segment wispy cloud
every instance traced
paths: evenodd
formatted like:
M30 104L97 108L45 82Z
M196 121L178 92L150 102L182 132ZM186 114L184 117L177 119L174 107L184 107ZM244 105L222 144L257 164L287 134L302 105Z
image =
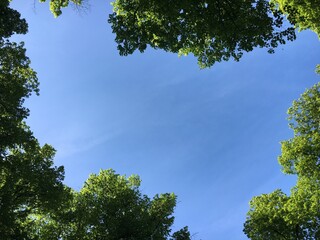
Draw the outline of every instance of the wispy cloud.
M91 132L85 129L75 125L68 128L63 131L59 131L55 136L55 143L54 147L56 148L57 152L56 157L60 159L72 156L72 155L91 150L97 146L109 141L113 138L120 134L120 132L106 131L99 133Z

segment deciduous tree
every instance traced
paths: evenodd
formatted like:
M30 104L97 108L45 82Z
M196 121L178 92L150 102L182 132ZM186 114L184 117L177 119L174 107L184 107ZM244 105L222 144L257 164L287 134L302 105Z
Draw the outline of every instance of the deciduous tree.
M109 21L115 34L120 55L130 55L136 50L142 52L149 46L153 48L184 55L192 54L197 57L200 67L210 67L216 62L225 61L232 58L238 61L242 56L244 52L250 52L256 47L265 47L271 54L278 45L295 39L295 33L293 28L283 28L283 17L277 9L271 10L268 0L229 0L225 1L215 0L195 0L191 1L181 0L177 1L165 0L116 0L112 3L114 12L109 15ZM69 2L81 5L83 0L50 0L51 11L57 16L61 14L61 8L68 6ZM39 0L43 3L47 0Z
M302 1L298 0L271 0L271 4L273 5L275 9L279 10L285 14L290 22L298 29L300 30L310 29L316 33L320 38L320 6L319 1L315 0L306 0Z
M0 6L0 164L0 233L1 239L82 239L166 239L170 237L171 229L174 219L172 215L176 202L176 196L172 194L166 194L156 195L152 200L139 192L140 180L136 175L128 178L115 174L113 170L101 171L99 175L91 175L80 192L73 191L62 183L64 176L63 166L55 167L53 161L55 150L49 145L41 146L25 122L30 110L23 106L24 101L33 93L39 94L38 81L35 71L30 67L30 62L23 44L10 41L10 37L14 34L26 34L28 25L25 20L21 18L19 13L9 7L9 1L1 1ZM60 14L60 6L65 7L69 1L53 1L50 2L52 11L56 14ZM171 239L188 240L190 235L186 227L173 235Z
M27 31L27 25L25 20L21 18L19 13L9 7L9 1L1 1L0 6L0 233L1 239L27 239L26 220L28 215L36 211L52 211L58 209L62 199L67 196L62 181L64 177L64 171L63 167L55 167L53 164L54 149L49 145L45 145L41 147L31 131L24 121L29 116L29 110L23 106L25 99L29 97L33 92L38 93L38 82L35 71L30 66L30 61L26 54L23 43L19 43L11 42L9 37L16 33L24 35Z
M198 64L202 67L207 67L211 66L216 62L225 61L232 58L238 61L244 53L251 51L256 47L266 47L271 53L279 44L283 44L288 40L295 40L295 34L293 28L283 29L283 18L278 11L271 11L268 1L264 0L252 0L248 1L230 0L225 1L215 0L180 1L158 0L147 1L143 0L134 1L116 0L112 3L115 12L109 16L109 21L116 36L116 41L120 55L126 55L131 54L136 50L143 52L148 45L155 49L159 49L184 55L191 53L198 58Z
M113 7L114 13L109 15L109 21L115 34L120 55L130 55L136 50L142 52L149 46L153 48L184 55L192 54L198 58L198 64L202 67L210 67L216 62L224 61L232 58L238 61L242 56L244 52L250 52L256 47L267 48L271 54L278 45L295 39L294 28L301 30L310 29L320 36L320 6L318 0L273 0L269 1L265 0L229 0L225 1L215 0L181 1L159 0L136 0L132 1L122 0L114 0ZM50 8L55 16L60 16L62 8L68 6L70 2L81 6L85 0L50 0ZM283 19L285 15L293 27L284 28ZM45 3L46 0L39 0Z
M288 110L290 123L290 127L294 130L294 137L286 141L282 142L282 153L279 159L279 163L283 166L283 171L287 174L296 174L298 179L296 186L292 188L290 197L285 194L279 189L270 194L265 194L253 198L250 203L250 207L244 227L244 231L250 239L256 240L291 239L302 239L311 240L320 239L320 146L320 89L319 83L304 92L298 100L293 102L292 107Z
M50 236L56 236L52 239L89 239L106 239L115 240L124 239L128 240L141 239L155 239L153 240L169 239L171 231L171 227L174 221L173 213L176 203L176 196L173 194L163 194L157 195L152 199L141 193L139 189L140 183L140 178L136 176L127 177L116 174L114 170L102 170L98 175L92 174L85 183L82 189L78 192L74 192L74 198L65 214L53 218L49 215L42 215L32 219L37 219L34 223L33 230L40 239L51 239ZM171 240L190 240L190 235L187 226L172 235Z
M283 168L283 171L288 174L296 174L299 176L304 176L309 177L316 175L319 180L320 178L320 164L319 160L320 154L320 83L305 91L297 101L294 101L292 106L288 111L290 124L288 125L293 129L294 133L293 138L282 142L282 153L279 158L279 162Z

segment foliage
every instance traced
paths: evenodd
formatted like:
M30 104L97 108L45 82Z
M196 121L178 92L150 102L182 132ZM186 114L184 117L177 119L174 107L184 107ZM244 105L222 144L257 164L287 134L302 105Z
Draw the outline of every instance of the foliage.
M294 130L294 138L282 142L282 153L278 160L282 166L285 173L293 174L297 174L300 176L311 176L315 174L320 178L320 168L319 164L320 148L320 124L319 126L320 118L320 82L310 89L306 90L297 101L294 101L292 106L288 111L290 123L289 126Z
M313 179L300 178L296 187L292 189L291 196L288 196L279 190L277 190L270 194L266 194L253 198L250 203L250 210L247 216L247 220L244 225L244 231L250 239L256 240L291 239L306 239L310 240L319 239L320 235L320 209L319 205L320 197L320 187L319 182Z
M56 18L57 17L62 14L62 8L68 7L70 2L74 4L79 6L83 4L84 0L49 0L50 2L50 10L53 14ZM48 0L38 0L41 2L45 2Z
M190 233L187 226L183 228L173 234L171 240L186 240L191 239Z
M128 178L118 175L112 170L105 170L96 175L91 175L79 192L74 192L74 198L64 216L54 219L49 216L42 216L37 218L34 227L37 232L41 233L40 239L51 239L50 237L55 236L53 239L108 239L112 240L125 239L168 239L174 219L172 215L176 202L176 196L173 194L165 194L157 195L151 200L146 195L142 195L139 189L140 181L139 176L132 176ZM186 240L190 239L190 234L186 227L178 232L173 234L173 239L180 240Z
M319 1L315 0L303 0L305 1L297 0L272 0L271 2L275 9L279 10L287 15L288 20L297 28L301 31L301 30L310 29L316 33L320 38L320 8Z
M4 0L0 2L0 37L1 39L10 37L11 36L15 33L20 34L26 34L28 26L25 20L21 18L20 13L13 9L9 8L9 2L8 0Z
M39 83L35 72L30 66L30 61L26 54L26 50L23 43L10 42L10 37L14 34L25 34L28 27L26 21L22 19L19 13L9 7L9 1L1 1L0 6L0 165L0 233L1 239L115 239L165 239L170 236L171 228L174 219L172 215L176 202L176 196L172 194L157 195L151 200L139 191L140 180L137 176L127 177L116 175L113 170L101 171L99 175L91 175L79 193L63 185L64 173L63 167L54 167L53 162L55 150L47 144L41 147L39 143L25 122L30 110L23 106L25 100L33 93L39 94ZM61 12L61 7L68 6L68 1L51 0L51 10L58 16ZM185 228L174 234L173 239L190 240L188 229ZM83 1L72 1L79 4Z
M9 40L10 36L16 33L24 35L27 31L27 25L25 20L21 18L18 12L10 8L8 1L1 1L0 6L0 123L0 233L1 239L27 239L27 233L25 224L28 214L37 211L55 211L59 206L60 202L66 196L62 182L64 175L63 167L54 167L53 164L54 149L48 145L41 147L31 131L24 121L29 116L29 110L23 106L24 101L34 92L38 94L38 82L35 71L30 66L30 61L26 54L23 43L16 43Z
M283 193L279 189L270 194L264 194L260 196L253 198L250 202L250 210L248 214L247 220L244 226L244 231L250 239L287 239L288 235L289 237L294 230L294 227L290 229L290 224L287 224L283 217L287 213L284 206L288 201L288 197Z
M320 64L317 64L315 72L318 74L320 74Z
M125 0L116 0L112 3L114 12L109 15L109 21L115 34L120 55L130 55L136 50L142 52L149 46L155 49L161 49L181 55L193 54L198 60L199 67L210 67L216 62L225 61L231 58L237 61L241 58L244 52L250 52L256 47L268 48L268 52L272 53L278 45L295 39L295 33L292 27L284 29L283 18L284 14L293 26L300 30L310 29L320 36L320 6L318 0L273 0L269 1L265 0L229 0L225 1L215 0L187 1L154 0L150 1L142 0L129 1ZM60 16L62 7L67 7L70 1L79 6L83 5L84 0L50 0L50 8L55 16ZM46 0L39 0L45 3Z
M0 233L3 239L24 239L27 232L24 225L28 215L34 212L50 211L57 210L62 200L65 196L62 181L64 177L63 167L52 167L53 163L52 159L54 155L54 151L52 147L48 145L41 147L35 140L32 144L30 143L27 148L23 149L17 148L11 149L6 155L1 157L0 170L0 201L1 205L0 218Z
M271 10L268 0L229 0L225 1L215 0L202 0L192 1L182 0L178 1L164 0L137 0L133 1L121 0L116 0L112 3L114 12L109 15L109 21L115 34L120 55L130 55L136 50L142 52L149 46L155 49L161 49L181 55L187 55L191 53L198 58L198 64L202 67L210 67L216 62L225 61L231 58L237 61L241 58L244 52L250 52L256 47L265 47L271 54L278 45L295 39L295 33L293 28L283 29L283 17L277 9ZM78 5L83 5L83 0L50 0L50 8L55 16L59 16L62 8L68 6L70 1ZM45 3L46 0L39 0Z
M38 80L35 71L30 68L30 60L26 55L26 51L23 46L23 43L17 44L6 39L15 33L22 34L27 33L27 25L24 19L20 19L20 14L16 11L8 7L9 3L6 1L2 1L0 5L0 90L0 154L3 154L7 147L12 147L16 144L21 144L32 138L31 133L23 122L23 120L29 115L29 110L22 106L26 98L30 96L32 92L38 93Z
M113 31L116 35L116 41L120 55L126 55L131 54L136 50L142 52L146 49L148 45L156 49L161 49L181 55L186 55L191 53L198 58L198 64L202 67L210 67L216 62L225 61L232 58L238 61L244 53L251 51L256 47L266 47L271 53L280 44L284 44L286 40L295 40L295 34L293 28L283 29L283 18L277 10L273 11L273 17L268 1L264 0L254 0L248 1L230 0L224 1L214 0L180 1L158 0L147 1L143 0L132 1L120 0L116 0L112 3L114 11L109 17L109 23L111 23Z
M256 240L269 239L305 239L307 240L320 239L320 170L319 166L320 152L320 127L319 123L320 109L320 82L304 92L298 100L294 101L292 106L288 111L290 123L289 125L294 131L294 136L292 139L282 142L282 153L279 158L279 162L282 166L285 173L290 174L296 174L298 178L296 186L291 191L290 197L278 190L270 194L265 194L253 198L250 203L250 209L247 215L247 219L244 225L244 231L250 239Z

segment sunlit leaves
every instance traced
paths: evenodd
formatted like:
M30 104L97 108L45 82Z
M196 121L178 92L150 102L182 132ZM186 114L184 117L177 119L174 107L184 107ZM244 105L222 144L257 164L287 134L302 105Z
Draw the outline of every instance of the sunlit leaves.
M128 178L117 174L112 170L102 170L98 175L92 174L85 183L82 189L78 192L73 192L73 199L68 206L64 209L64 213L57 218L48 215L38 216L34 223L35 227L31 229L37 237L40 232L43 239L49 239L53 231L61 239L108 239L112 240L125 239L168 239L171 233L171 229L174 219L172 215L176 204L176 196L173 194L163 194L157 195L152 199L142 194L139 189L140 183L140 178L135 175ZM186 227L174 234L170 239L185 240L190 240L190 233ZM50 235L43 234L47 233Z
M320 209L319 205L320 199L320 187L319 182L304 178L300 178L296 187L292 189L291 196L288 196L279 190L277 190L269 194L263 194L257 197L254 197L250 202L250 210L247 215L247 220L244 225L244 231L249 238L253 240L294 239L299 239L314 240L319 238L320 234Z
M70 3L72 3L76 5L80 5L83 4L83 0L48 0L50 5L50 10L53 14L56 18L57 17L62 14L62 8L68 7ZM47 2L47 0L38 0L41 2Z
M250 210L247 215L247 220L244 225L244 231L250 239L254 240L267 239L265 240L278 239L287 239L290 235L291 229L289 224L283 218L286 214L285 204L287 203L288 197L283 193L279 190L277 190L270 194L264 194L260 196L253 198L250 202Z
M320 85L319 83L304 92L298 100L293 102L292 106L288 111L290 123L290 127L294 130L294 136L292 139L282 142L282 153L278 160L283 167L283 171L286 173L291 173L298 174L301 176L310 176L316 173L320 178L320 160L319 162L320 154Z
M250 239L256 240L261 239L299 239L314 240L320 238L320 135L320 83L305 91L298 100L294 101L292 107L288 110L290 126L294 131L294 137L281 143L282 147L282 153L278 160L286 174L297 174L297 182L296 186L292 188L290 197L279 190L272 193L254 197L250 203L250 210L247 215L247 219L244 226L244 231Z
M285 14L290 22L298 29L301 30L309 29L313 31L320 37L320 5L318 0L303 0L305 1L297 0L272 0L271 3L273 4L274 8L279 10Z

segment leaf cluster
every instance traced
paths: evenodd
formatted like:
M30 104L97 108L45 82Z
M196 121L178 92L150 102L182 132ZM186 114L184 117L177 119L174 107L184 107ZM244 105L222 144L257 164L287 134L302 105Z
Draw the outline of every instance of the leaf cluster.
M128 240L139 239L168 239L171 235L171 227L174 220L173 213L176 203L176 196L172 194L166 194L156 195L152 200L141 193L139 189L141 180L138 176L125 177L117 174L112 170L101 171L98 175L91 175L78 193L63 184L64 174L64 166L56 167L53 161L55 150L48 144L41 146L24 120L29 116L29 110L24 105L24 101L34 93L39 94L39 84L36 73L30 66L30 61L26 54L26 50L23 43L12 42L10 38L13 34L25 34L28 29L26 22L17 11L10 8L8 0L0 2L0 166L0 233L1 239L73 239L106 239L115 240L124 239ZM51 11L57 16L61 13L61 8L68 6L69 0L50 0ZM186 240L190 239L188 229L184 228L172 236L173 240L178 238ZM73 3L80 4L83 2L74 0Z
M81 6L83 4L84 0L49 0L50 10L56 18L62 14L62 8L64 8L68 7L70 3L73 3L74 5ZM47 0L38 0L41 2L47 2Z
M301 31L307 29L314 31L320 38L320 18L319 20L320 12L320 8L319 1L315 0L303 0L305 1L297 0L272 0L271 2L275 9L279 10L286 15L288 19L295 27Z
M269 1L265 0L181 0L177 1L167 0L114 0L112 3L114 12L108 16L112 28L120 55L129 55L138 50L143 53L148 46L155 49L161 49L169 52L178 53L178 56L192 54L198 59L198 63L201 68L210 67L215 63L232 59L239 61L243 54L252 51L255 47L267 48L269 53L274 53L277 46L296 39L295 29L301 30L310 29L320 36L320 6L318 0L273 0ZM62 9L72 3L76 6L84 6L85 0L49 0L51 12L57 17L62 13ZM293 27L288 26L284 22L285 15ZM48 0L38 0L43 3Z
M290 124L288 125L294 130L294 137L281 143L282 147L282 153L278 160L283 167L283 172L290 174L297 174L300 176L304 176L309 177L315 175L320 179L320 160L319 162L320 153L320 84L318 83L310 89L306 90L297 101L294 101L292 106L288 111Z
M283 168L284 173L289 174L296 174L298 178L296 186L292 188L290 197L279 190L253 198L250 203L250 209L247 215L247 219L244 225L244 231L250 239L256 240L265 239L302 239L311 240L320 239L320 153L320 83L317 83L311 88L305 91L298 100L294 101L292 107L288 110L290 125L294 132L294 137L281 143L282 147L282 153L279 157L279 162Z
M283 31L283 17L278 10L272 11L268 2L264 0L252 0L248 1L230 0L225 1L215 0L188 1L154 0L149 1L143 0L128 1L126 0L115 0L112 4L114 13L109 15L109 23L111 23L113 31L116 35L116 40L120 55L127 55L131 54L136 50L142 52L149 46L156 49L161 49L181 55L187 55L191 53L198 58L198 64L202 67L211 67L215 62L226 61L232 58L237 61L241 58L244 52L250 52L256 47L261 47L268 48L268 51L272 53L279 44L284 44L287 40L291 41L295 39L294 28L288 28Z
M51 146L45 144L42 148L25 122L29 114L29 110L23 106L25 99L29 97L33 93L39 94L38 84L39 84L35 71L30 67L30 61L26 54L26 50L23 43L11 42L10 37L14 34L24 34L28 31L28 26L25 20L21 18L19 13L9 7L9 1L1 1L0 6L0 124L0 233L1 239L28 239L28 233L25 222L29 214L38 211L55 211L65 195L64 186L62 183L64 176L64 171L63 167L55 167L53 164L53 158L55 151Z
M168 239L171 234L171 229L174 219L172 215L176 204L176 196L173 194L166 194L156 195L153 199L141 194L139 189L140 181L138 176L127 177L116 174L114 170L101 170L98 175L92 174L85 183L82 189L78 192L73 191L73 198L64 209L64 213L60 216L40 215L30 217L34 219L30 232L41 239L102 239L118 240L121 239L131 240L146 239ZM186 240L190 239L190 233L186 227L172 235L172 240Z

